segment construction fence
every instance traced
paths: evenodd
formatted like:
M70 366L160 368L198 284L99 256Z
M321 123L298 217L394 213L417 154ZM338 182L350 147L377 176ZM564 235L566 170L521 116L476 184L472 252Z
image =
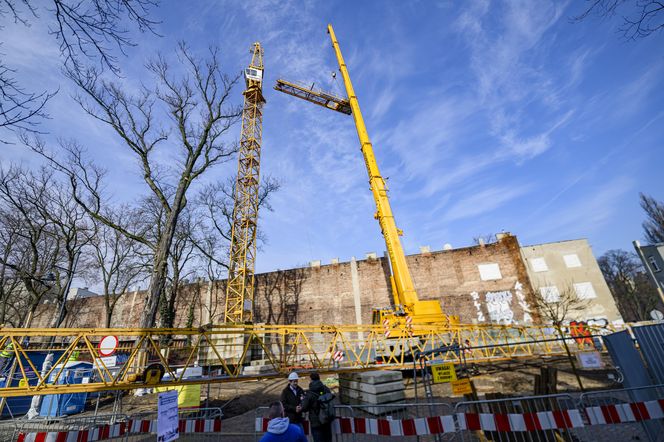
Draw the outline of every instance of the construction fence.
M433 441L589 441L610 440L615 442L636 440L649 441L664 441L664 385L658 386L584 393L575 397L569 394L562 394L459 402L453 405L446 403L430 403L371 406L343 405L336 408L338 417L332 427L335 442L365 442L389 439L424 442ZM267 419L261 415L264 409L257 410L255 440L259 440L267 428ZM310 431L305 422L305 433Z
M614 442L635 440L648 441L664 441L664 385L584 393L579 395L564 394L446 403L393 404L363 406L355 405L340 405L336 407L337 417L332 426L334 442L397 440L425 442L454 441L587 441L610 440ZM16 442L86 442L106 440L134 442L155 440L157 430L156 413L150 412L132 415L118 414L71 418L17 419L0 426L0 440ZM203 441L258 441L267 429L266 406L255 410L254 428L241 432L224 421L222 410L218 408L208 408L180 411L179 420L180 440ZM309 423L305 421L305 433L310 434Z

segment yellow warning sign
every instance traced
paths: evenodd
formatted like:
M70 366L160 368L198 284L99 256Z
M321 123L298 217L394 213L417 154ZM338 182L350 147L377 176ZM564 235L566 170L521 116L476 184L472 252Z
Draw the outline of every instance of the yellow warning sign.
M452 390L452 395L458 395L471 394L472 390L470 380L466 378L467 379L462 379L451 382Z
M432 374L434 383L448 383L457 379L456 374L455 368L453 363L443 363L439 364L431 365Z

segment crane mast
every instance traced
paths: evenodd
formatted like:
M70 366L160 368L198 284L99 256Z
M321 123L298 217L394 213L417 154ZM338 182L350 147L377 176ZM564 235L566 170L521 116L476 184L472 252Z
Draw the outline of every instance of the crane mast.
M253 321L254 277L256 250L256 238L258 215L259 195L260 158L262 134L262 108L265 102L262 92L263 72L263 49L257 41L251 48L252 58L251 63L244 73L246 88L243 93L244 99L240 145L238 159L238 171L234 191L234 205L232 223L229 267L227 283L224 318L226 323L243 323Z

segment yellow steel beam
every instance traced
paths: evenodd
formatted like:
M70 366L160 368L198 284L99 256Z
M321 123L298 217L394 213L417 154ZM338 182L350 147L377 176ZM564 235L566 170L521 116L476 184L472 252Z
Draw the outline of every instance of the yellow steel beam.
M313 85L308 87L297 83L287 81L282 79L278 79L274 88L276 90L305 100L318 105L348 115L352 113L349 100L318 89L314 89Z
M0 329L0 343L12 343L17 378L22 380L21 385L0 388L0 397L86 392L226 382L280 376L294 369L315 370L326 372L378 369L412 369L412 355L454 343L462 345L457 351L439 351L426 358L459 363L464 359L475 362L538 357L545 355L563 355L565 351L561 341L548 327L526 326L461 325L454 327L431 327L417 324L411 329L397 330L397 338L386 338L382 326L287 325L262 325L244 326L223 325L197 329ZM64 364L76 350L82 361L95 362L87 383L66 385L57 383L64 373ZM128 354L128 361L119 368L108 367L101 359L97 346L102 336L118 335L122 343L116 352ZM161 364L164 372L170 374L170 380L151 384L141 377L147 366L154 363ZM41 368L33 359L37 352L57 351L60 355L51 368L41 375ZM205 367L204 377L185 380L175 369L191 367L195 364ZM243 370L256 356L264 360L267 369L259 375L244 375ZM344 351L345 359L336 365L332 357L337 350ZM59 348L49 349L52 336L58 338ZM608 329L589 329L596 333L606 333ZM168 345L163 344L165 335L171 338ZM251 354L259 348L260 355ZM177 343L189 341L184 346Z

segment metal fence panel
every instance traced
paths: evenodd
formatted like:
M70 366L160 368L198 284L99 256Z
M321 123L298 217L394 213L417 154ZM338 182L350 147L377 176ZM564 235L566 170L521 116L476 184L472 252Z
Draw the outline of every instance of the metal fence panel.
M576 409L575 402L570 395L565 394L510 398L459 402L455 407L456 419L458 427L457 441L473 441L478 440L531 442L532 441L569 441L576 440L573 431L583 425L583 417L580 411Z
M642 354L647 363L651 375L655 383L660 384L664 384L664 324L653 324L634 327L632 329L640 348Z

